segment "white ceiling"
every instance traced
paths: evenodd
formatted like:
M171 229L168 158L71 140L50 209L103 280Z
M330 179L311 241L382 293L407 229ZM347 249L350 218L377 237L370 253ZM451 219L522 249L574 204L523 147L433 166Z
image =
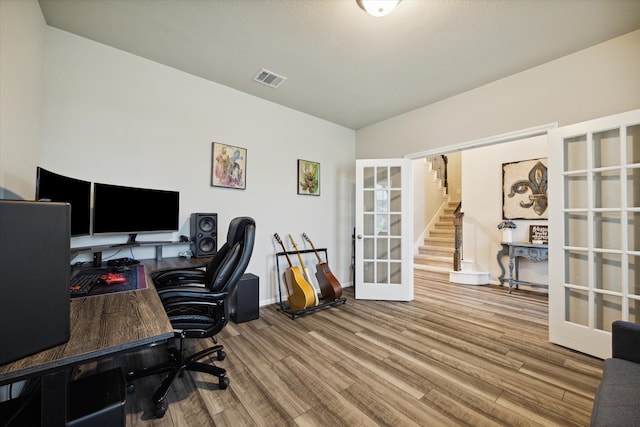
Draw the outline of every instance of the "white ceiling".
M353 129L357 129L502 78L640 28L640 0L403 0L389 16L373 18L358 7L355 0L39 0L47 24L236 89ZM263 68L285 76L289 79L276 90L255 82L252 77Z

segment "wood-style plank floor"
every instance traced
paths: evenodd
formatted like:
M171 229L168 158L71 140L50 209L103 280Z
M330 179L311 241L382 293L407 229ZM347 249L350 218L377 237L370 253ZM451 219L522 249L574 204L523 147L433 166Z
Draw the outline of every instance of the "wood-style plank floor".
M588 426L594 392L602 375L602 361L549 343L547 328L547 295L519 290L509 294L507 289L494 286L467 286L416 279L415 300L409 303L354 300L352 288L345 289L347 303L292 320L272 306L260 308L260 319L238 324L230 322L218 338L227 351L227 358L218 364L228 369L230 384L226 390L218 390L215 379L199 373L189 373L177 380L168 396L169 408L163 419L154 419L150 395L161 380L158 376L136 380L136 391L126 397L127 426L499 426ZM118 363L132 369L165 356L163 345L100 363L98 370ZM199 349L204 344L194 341L190 349Z

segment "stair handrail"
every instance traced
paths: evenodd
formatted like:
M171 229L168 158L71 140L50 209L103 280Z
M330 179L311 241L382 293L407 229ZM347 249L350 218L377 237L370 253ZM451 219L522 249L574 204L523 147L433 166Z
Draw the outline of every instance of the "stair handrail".
M459 202L454 211L454 254L453 265L454 271L461 271L462 253L463 253L462 249L463 241L462 243L463 220L464 213L461 210L462 202Z
M448 159L446 155L438 155L436 156L428 156L426 159L431 162L431 166L432 170L436 173L436 176L441 182L442 187L445 189L445 194L448 194Z

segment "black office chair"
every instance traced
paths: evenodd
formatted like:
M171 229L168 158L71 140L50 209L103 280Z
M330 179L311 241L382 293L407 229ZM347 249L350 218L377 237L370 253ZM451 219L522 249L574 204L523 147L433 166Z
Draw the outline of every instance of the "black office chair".
M198 371L217 376L219 389L226 389L229 383L225 369L198 361L205 357L216 353L217 360L223 360L226 356L222 345L217 344L215 335L221 331L229 320L229 296L246 270L252 253L255 237L255 221L248 217L239 217L231 220L226 242L216 254L205 274L206 281L190 285L183 281L177 286L166 286L157 290L171 323L175 329L175 338L179 340L179 349L169 348L170 361L166 364L127 373L128 392L132 392L134 387L132 383L135 379L155 374L169 372L152 397L155 407L155 416L161 418L167 410L166 395L176 377L186 370ZM215 345L189 356L185 356L184 340L188 338L212 338ZM183 274L177 270L176 275Z

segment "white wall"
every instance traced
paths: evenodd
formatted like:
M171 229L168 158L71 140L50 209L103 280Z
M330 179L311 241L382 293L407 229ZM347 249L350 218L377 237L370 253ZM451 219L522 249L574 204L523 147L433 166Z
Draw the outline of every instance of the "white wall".
M354 131L260 99L54 28L47 28L47 37L42 161L41 166L61 174L90 181L180 191L182 229L173 235L139 235L138 240L165 240L189 233L188 216L194 212L218 212L220 237L225 237L229 221L235 216L248 215L255 218L257 225L256 245L248 271L260 276L261 304L272 302L277 295L275 275L274 252L281 250L273 244L273 233L293 234L303 248L301 233L306 232L314 241L315 247L328 247L329 262L335 275L346 285L350 281L351 239L354 222ZM246 191L210 186L211 162L211 145L213 141L247 148ZM321 163L321 197L296 195L297 158ZM126 236L73 237L72 246L83 246L101 242L116 243L126 241ZM137 258L151 258L156 255L151 248L135 248L132 254ZM175 255L187 247L164 247L164 256ZM124 251L118 254L106 253L102 257L132 255Z
M1 0L0 5L0 185L0 198L13 198L32 199L34 194L35 167L40 158L42 101L44 64L45 32L44 18L38 3L34 0Z
M356 158L379 158L396 157L433 149L452 147L463 143L549 123L558 122L560 126L640 108L640 30L628 34L486 85L358 130L356 134Z
M546 158L548 150L546 135L487 147L462 151L462 184L464 221L463 228L463 259L475 261L475 270L489 272L491 279L496 283L501 271L496 260L496 254L501 248L502 233L496 227L502 220L502 164L531 159ZM548 283L548 266L546 262L535 263L522 259L520 263L520 279L538 283ZM513 220L517 225L514 235L514 242L529 242L529 225L547 225L549 221L535 220L537 221ZM507 276L508 278L508 259L504 258Z

